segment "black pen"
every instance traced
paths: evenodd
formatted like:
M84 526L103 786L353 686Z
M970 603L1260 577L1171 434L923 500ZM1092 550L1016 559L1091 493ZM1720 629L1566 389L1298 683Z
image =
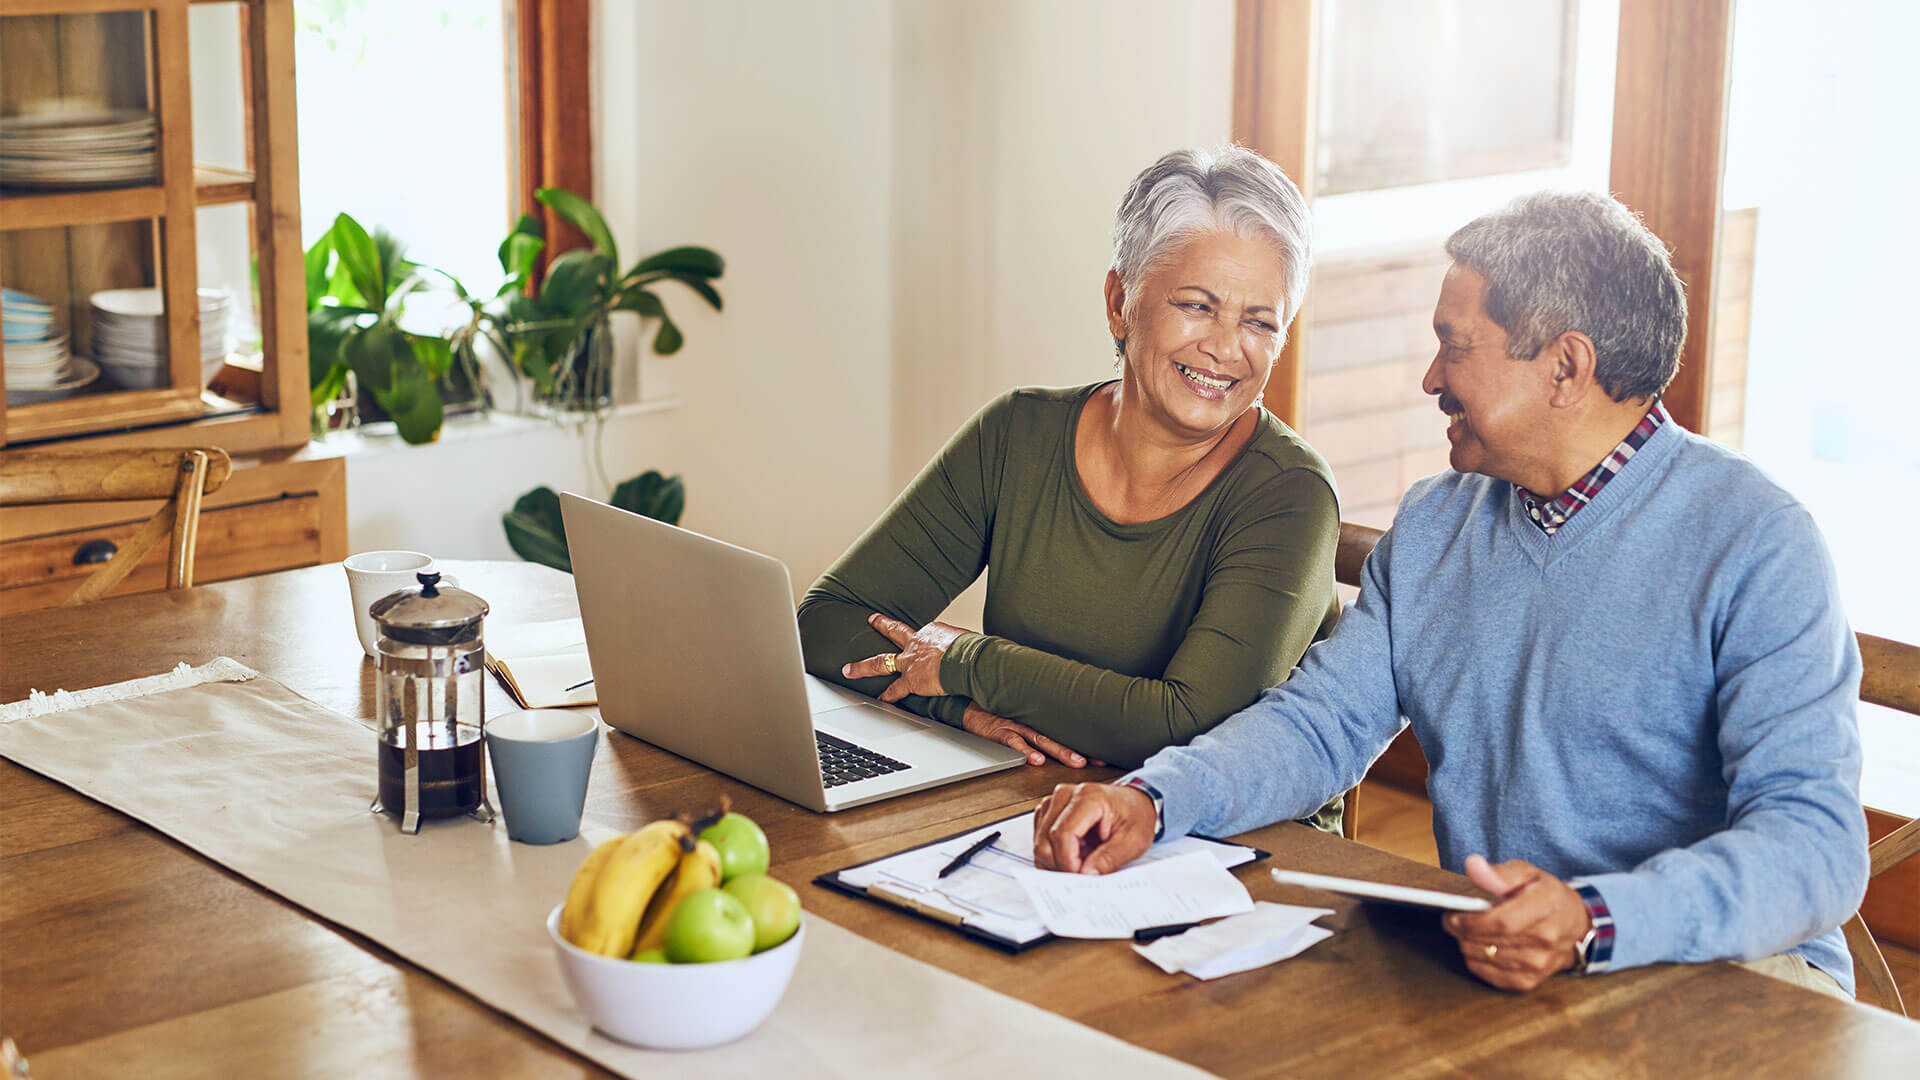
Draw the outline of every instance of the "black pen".
M1133 941L1137 944L1146 944L1163 937L1175 935L1199 926L1198 922L1174 924L1143 928L1133 931Z
M943 878L968 864L975 855L989 847L1000 838L1002 832L995 830L974 843L945 866L938 874L937 878Z

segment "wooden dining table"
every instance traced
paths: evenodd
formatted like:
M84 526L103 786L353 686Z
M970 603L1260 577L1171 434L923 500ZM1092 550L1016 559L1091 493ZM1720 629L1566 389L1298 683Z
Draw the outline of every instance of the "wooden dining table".
M616 733L592 780L586 813L592 826L626 828L725 796L764 826L774 853L773 874L797 888L806 910L892 949L1137 1045L1226 1076L1920 1076L1920 1023L1835 1000L1722 963L1663 965L1587 978L1557 977L1529 995L1502 992L1473 979L1431 913L1403 914L1272 882L1268 865L1468 892L1460 876L1287 822L1237 838L1272 851L1272 859L1236 871L1256 899L1329 906L1334 936L1290 961L1208 982L1162 972L1119 942L1056 941L1008 955L912 915L812 885L817 875L1025 810L1059 782L1112 778L1114 771L1027 766L830 815L808 811L629 736ZM603 1070L363 937L329 924L141 823L10 762L0 760L0 1035L13 1037L36 1079L109 1076L608 1076ZM358 646L342 570L325 566L0 618L0 702L41 690L88 688L229 656L345 716L373 717L374 667ZM571 576L528 563L454 562L446 566L491 605L490 624L532 622L578 614ZM488 689L489 716L515 707L497 683ZM664 1063L677 1074L699 1076L697 1052ZM460 918L459 894L448 897L448 918ZM371 739L366 770L371 795L375 773ZM721 666L688 678L726 678Z

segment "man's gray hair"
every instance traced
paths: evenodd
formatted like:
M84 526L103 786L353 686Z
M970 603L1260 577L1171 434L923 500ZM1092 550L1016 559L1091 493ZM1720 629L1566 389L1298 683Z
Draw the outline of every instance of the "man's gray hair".
M1589 192L1542 192L1523 197L1458 229L1445 242L1449 257L1486 279L1486 314L1509 334L1509 357L1529 360L1562 334L1577 330L1592 339L1596 355L1595 378L1613 400L1649 399L1663 391L1676 373L1687 326L1684 289L1662 242L1628 208L1607 195Z
M1251 150L1231 145L1217 150L1185 149L1169 153L1139 173L1122 197L1115 219L1113 265L1123 283L1127 321L1131 322L1138 287L1147 274L1193 234L1211 228L1272 241L1281 260L1285 291L1278 323L1283 336L1305 293L1311 259L1311 224L1308 208L1298 189L1276 165Z

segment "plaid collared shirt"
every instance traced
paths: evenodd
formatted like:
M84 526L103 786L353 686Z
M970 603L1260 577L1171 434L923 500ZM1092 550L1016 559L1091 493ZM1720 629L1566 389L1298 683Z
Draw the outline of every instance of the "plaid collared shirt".
M1607 457L1557 497L1545 499L1516 484L1514 491L1528 517L1548 536L1552 535L1593 498L1640 448L1671 417L1657 397L1638 425Z

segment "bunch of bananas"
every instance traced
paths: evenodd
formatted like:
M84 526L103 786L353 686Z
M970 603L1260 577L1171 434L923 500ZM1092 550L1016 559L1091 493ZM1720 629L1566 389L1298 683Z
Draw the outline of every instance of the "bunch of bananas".
M614 958L635 958L662 945L670 915L685 896L721 885L721 856L713 844L696 838L694 827L679 819L664 819L598 845L583 862L571 882L560 921L561 937L583 950Z

